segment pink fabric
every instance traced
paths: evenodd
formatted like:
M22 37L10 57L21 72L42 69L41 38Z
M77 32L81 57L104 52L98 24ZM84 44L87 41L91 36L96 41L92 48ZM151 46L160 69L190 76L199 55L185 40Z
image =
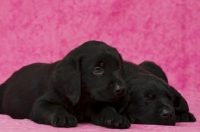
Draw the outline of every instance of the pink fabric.
M1 0L0 5L0 84L4 81L16 70L25 65L35 62L53 62L62 58L71 50L88 40L94 39L103 41L117 48L122 55L124 59L137 63L139 63L145 60L150 60L154 61L162 67L167 74L170 84L176 88L186 99L190 107L190 111L196 116L198 122L192 123L179 123L175 126L139 125L132 125L131 128L123 131L179 131L184 132L193 131L191 132L200 131L200 88L200 67L200 12L200 0L168 0L164 1L160 0L72 0ZM15 131L23 132L64 131L72 131L76 132L83 131L101 132L102 131L109 132L114 130L88 124L81 124L74 128L56 128L49 126L36 124L29 120L15 120L5 115L0 115L0 132Z

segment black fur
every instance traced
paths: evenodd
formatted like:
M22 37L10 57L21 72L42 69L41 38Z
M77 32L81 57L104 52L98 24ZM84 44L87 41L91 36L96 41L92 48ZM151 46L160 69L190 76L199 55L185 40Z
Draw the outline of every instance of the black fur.
M124 104L122 108L118 112L128 118L131 123L144 124L172 125L175 125L175 122L192 122L196 121L195 117L189 112L189 108L186 100L182 97L180 93L171 86L168 83L167 77L163 71L159 66L152 62L146 61L138 65L128 62L124 62L124 76L127 87L127 94L122 98L116 101L121 104Z
M51 64L40 63L36 63L23 67L17 71L5 82L0 87L0 112L9 115L13 118L20 118L18 119L28 118L38 123L51 125L59 127L72 127L77 125L77 121L81 122L86 121L91 122L95 124L113 128L126 128L130 126L129 120L117 114L116 110L106 104L115 100L124 95L126 89L124 80L122 78L122 58L115 48L113 48L102 42L96 41L89 41L68 53L68 55L61 60ZM95 117L99 117L101 121L100 123ZM107 116L107 112L110 112L109 116ZM120 122L116 126L116 122Z

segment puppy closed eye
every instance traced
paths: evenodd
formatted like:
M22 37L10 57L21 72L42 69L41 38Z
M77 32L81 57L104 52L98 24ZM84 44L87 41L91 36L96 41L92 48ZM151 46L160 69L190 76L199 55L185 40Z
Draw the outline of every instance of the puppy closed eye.
M118 66L119 71L120 70L121 70L122 67L120 63Z
M121 77L122 75L122 67L120 63L118 66L118 70Z
M155 96L151 94L147 94L144 98L144 100L148 100L146 101L151 100L155 98Z
M172 103L174 99L173 98L170 94L166 94L167 97Z

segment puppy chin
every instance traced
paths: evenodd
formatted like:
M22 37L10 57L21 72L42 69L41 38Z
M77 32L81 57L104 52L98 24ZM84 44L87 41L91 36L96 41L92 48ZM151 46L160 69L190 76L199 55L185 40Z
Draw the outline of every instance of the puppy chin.
M143 124L156 125L160 125L171 126L175 126L175 124L176 122L171 120L165 121L153 122L155 121L150 122L152 121L145 121L139 120L134 123L136 124Z
M107 99L107 102L111 102L115 101L119 99L119 97L117 97L115 98Z
M99 101L112 102L117 100L122 96L116 96L109 98L111 97L106 97L98 95L91 95L91 98L96 100Z
M174 119L169 120L165 120L157 118L159 120L152 120L151 118L151 120L144 118L135 118L134 122L132 123L137 124L142 124L157 125L171 126L175 126L176 122Z
M172 122L167 122L159 124L157 125L164 125L171 126L175 126L175 121L170 121Z

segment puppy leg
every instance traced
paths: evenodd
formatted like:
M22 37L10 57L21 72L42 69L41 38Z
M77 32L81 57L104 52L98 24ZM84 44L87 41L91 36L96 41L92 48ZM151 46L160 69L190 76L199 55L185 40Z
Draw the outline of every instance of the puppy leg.
M58 127L73 127L77 125L77 121L76 117L67 112L65 108L57 104L55 104L45 100L38 100L34 105L32 111L30 115L30 119L34 121L35 122L42 124L46 124Z
M107 128L129 128L130 126L130 122L124 117L118 114L114 108L108 106L103 109L102 110L100 113L96 114L94 114L90 117L93 117L91 118L91 122L97 125L109 127Z

